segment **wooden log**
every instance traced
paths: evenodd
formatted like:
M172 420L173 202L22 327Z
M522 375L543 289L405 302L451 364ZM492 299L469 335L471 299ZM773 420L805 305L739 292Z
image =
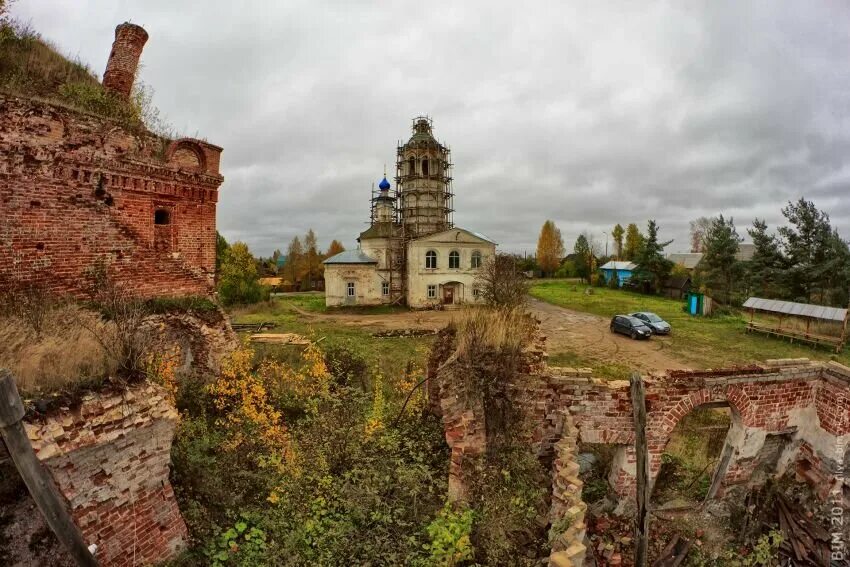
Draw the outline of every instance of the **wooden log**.
M25 411L12 374L8 370L0 369L0 431L9 453L32 497L48 524L61 544L66 548L78 565L86 567L96 567L98 563L89 550L66 508L64 502L49 473L37 458L22 423Z
M630 378L630 386L633 408L635 432L636 472L636 480L637 486L636 493L637 507L635 523L635 567L646 567L648 554L649 515L647 509L649 498L649 463L646 432L646 415L645 392L644 383L639 373L633 373Z

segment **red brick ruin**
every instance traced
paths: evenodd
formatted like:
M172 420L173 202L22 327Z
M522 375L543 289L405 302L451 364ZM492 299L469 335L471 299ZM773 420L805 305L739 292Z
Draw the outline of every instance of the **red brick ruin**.
M221 148L197 139L168 140L146 131L136 131L112 121L50 103L0 94L0 199L4 221L0 228L0 282L35 284L55 293L81 295L87 270L103 261L117 280L148 296L209 294L213 289L215 271L216 209L219 187L224 180L219 171ZM119 96L129 96L141 52L148 36L143 28L127 23L119 24L102 85Z
M770 476L792 471L800 481L808 483L823 502L837 494L850 506L850 487L842 470L850 460L850 451L839 451L850 434L850 369L840 364L813 362L806 359L783 359L743 368L696 371L671 371L652 373L644 377L647 409L647 434L651 483L659 475L662 454L678 421L697 407L730 407L732 422L709 497L719 497L734 486L756 487ZM510 403L520 409L531 428L526 435L535 455L552 463L551 525L569 526L555 536L549 565L581 565L584 557L584 511L575 453L577 443L604 443L618 446L608 481L624 505L633 501L636 484L633 409L628 381L607 381L594 378L590 369L559 368L546 365L545 337L537 336L535 344L526 350L520 372L508 383ZM443 418L446 439L451 449L449 489L451 499L465 499L469 483L467 462L487 452L486 420L481 399L472 399L459 392L452 373L467 370L450 361L451 349L439 342L429 366L429 397Z
M168 140L147 131L53 103L0 93L0 276L0 285L36 286L51 294L84 297L91 268L105 264L112 279L142 296L210 295L214 289L216 250L216 203L223 178L219 171L221 148L198 139ZM77 407L64 407L53 413L27 417L26 428L37 454L50 471L87 543L97 544L100 565L137 565L165 561L186 545L187 531L168 478L171 444L178 416L161 387L145 383L123 391L90 393ZM147 32L136 24L118 25L102 86L117 97L129 97ZM202 348L194 353L197 365L209 358Z

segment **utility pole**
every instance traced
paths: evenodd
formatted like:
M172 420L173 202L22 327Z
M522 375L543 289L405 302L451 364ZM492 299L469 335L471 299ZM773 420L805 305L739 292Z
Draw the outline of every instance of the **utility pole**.
M635 567L646 567L648 555L648 543L649 521L648 507L649 493L649 468L646 432L646 409L644 384L640 374L635 372L630 377L630 388L633 407L635 436L636 470L636 499L637 507L635 519Z

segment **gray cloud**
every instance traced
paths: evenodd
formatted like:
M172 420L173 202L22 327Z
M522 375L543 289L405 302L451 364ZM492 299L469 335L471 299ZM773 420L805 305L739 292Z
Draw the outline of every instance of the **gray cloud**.
M334 237L351 246L367 219L370 186L380 179L385 163L392 173L397 141L408 138L411 117L425 112L434 118L436 135L452 147L455 166L455 223L487 233L509 251L533 251L542 221L555 219L570 247L577 233L589 229L600 241L613 224L657 219L673 250L686 249L688 220L721 212L735 217L741 234L755 215L777 225L784 203L804 195L829 212L837 228L850 237L850 97L850 5L836 0L811 3L740 2L574 3L457 2L440 6L420 3L299 2L42 1L14 3L13 14L30 22L48 39L102 73L116 24L127 19L145 26L151 36L143 56L142 79L155 89L154 101L180 132L202 136L225 148L218 224L226 238L246 240L255 252L265 256L313 226L324 246Z

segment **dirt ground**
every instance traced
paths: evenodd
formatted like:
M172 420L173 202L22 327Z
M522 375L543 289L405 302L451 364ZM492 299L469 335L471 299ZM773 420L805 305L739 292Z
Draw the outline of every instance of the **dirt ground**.
M602 362L614 362L644 371L655 369L684 369L688 366L665 351L665 337L654 337L645 341L632 340L628 337L609 332L609 320L590 314L578 312L530 298L529 311L541 321L542 332L548 337L547 350L552 355L561 352L573 352L584 358ZM306 320L321 321L331 321L341 324L378 330L411 328L422 329L440 329L450 321L456 311L413 311L379 315L348 313L313 313L297 309Z

